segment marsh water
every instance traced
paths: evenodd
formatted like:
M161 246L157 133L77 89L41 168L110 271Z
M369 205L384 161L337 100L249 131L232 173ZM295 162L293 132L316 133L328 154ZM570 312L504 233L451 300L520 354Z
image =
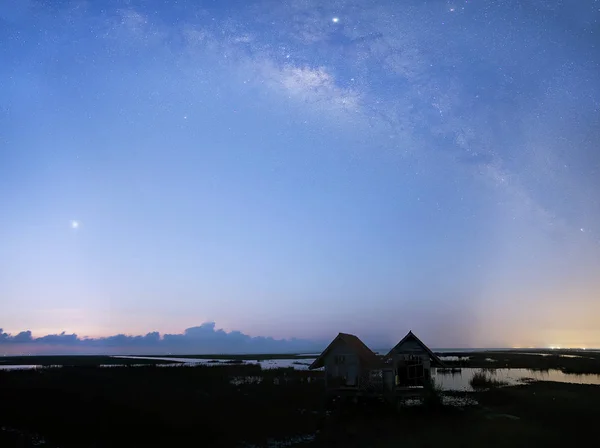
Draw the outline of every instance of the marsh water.
M0 370L26 370L38 368L42 367L43 366L35 365L0 365Z
M467 368L461 368L453 371L433 369L433 377L435 381L443 390L462 391L473 391L470 382L476 373L483 371L492 379L498 380L510 385L520 384L530 380L541 381L549 381L565 383L600 385L600 374L567 374L558 369L540 370L536 370L520 368L499 368L495 369Z

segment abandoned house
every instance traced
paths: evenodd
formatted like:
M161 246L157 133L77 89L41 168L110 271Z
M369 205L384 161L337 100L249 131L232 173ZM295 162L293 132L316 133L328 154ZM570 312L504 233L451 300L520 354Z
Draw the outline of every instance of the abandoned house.
M381 368L382 360L373 352L355 335L340 332L321 354L309 367L310 370L325 367L326 385L328 389L344 390L345 389L351 390L364 388L367 384L368 377L372 371Z
M390 364L394 387L399 388L405 388L419 386L424 386L426 381L431 379L431 367L444 367L443 362L415 335L411 331L385 356L385 360Z
M397 395L418 394L428 385L431 379L431 367L444 367L441 360L421 341L411 331L385 356L379 356L367 347L357 336L345 333L339 333L336 337L310 366L311 370L324 368L325 372L327 390L330 394L341 395L356 395L393 397Z

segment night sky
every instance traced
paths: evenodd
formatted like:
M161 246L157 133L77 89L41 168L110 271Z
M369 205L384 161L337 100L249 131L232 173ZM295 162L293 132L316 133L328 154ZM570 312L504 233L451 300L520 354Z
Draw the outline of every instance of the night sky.
M341 331L359 335L373 347L390 346L412 329L430 347L600 347L600 1L0 1L0 353L19 343L42 346L37 338L53 334L52 343L84 345L83 337L99 341L114 334L143 335L149 332L204 339L202 350L220 348L211 343L223 336L234 351L239 340L272 341L267 349L301 345L302 341L326 341ZM149 334L148 344L160 343L161 335Z

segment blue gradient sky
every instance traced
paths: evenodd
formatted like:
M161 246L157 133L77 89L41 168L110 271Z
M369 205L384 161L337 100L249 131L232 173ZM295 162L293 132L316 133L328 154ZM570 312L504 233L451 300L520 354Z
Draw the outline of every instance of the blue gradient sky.
M116 334L177 333L205 322L253 336L326 340L340 331L353 332L377 345L396 343L410 328L431 346L600 346L600 3L596 1L486 2L482 1L322 2L309 0L280 2L26 1L0 1L0 327L12 335L27 329L35 336L64 332L97 338Z

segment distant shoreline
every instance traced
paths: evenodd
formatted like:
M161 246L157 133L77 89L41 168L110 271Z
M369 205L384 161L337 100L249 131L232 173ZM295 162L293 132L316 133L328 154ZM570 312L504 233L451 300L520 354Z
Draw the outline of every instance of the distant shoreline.
M51 353L29 353L10 354L6 353L0 354L0 364L3 358L12 358L23 357L27 358L36 357L66 356L71 357L114 356L134 356L163 357L167 356L184 358L215 359L255 359L258 357L265 359L293 358L304 359L318 356L321 352L292 352L250 353L210 353L196 354L192 352L180 353L182 352L164 352L160 353L152 352L118 352L92 353L66 353L58 351ZM550 353L571 352L594 353L600 352L600 348L532 348L528 347L518 348L513 348L502 347L498 348L432 348L433 352L439 354L466 353L497 352L529 352ZM388 353L391 348L379 348L374 350L374 352L381 355Z

